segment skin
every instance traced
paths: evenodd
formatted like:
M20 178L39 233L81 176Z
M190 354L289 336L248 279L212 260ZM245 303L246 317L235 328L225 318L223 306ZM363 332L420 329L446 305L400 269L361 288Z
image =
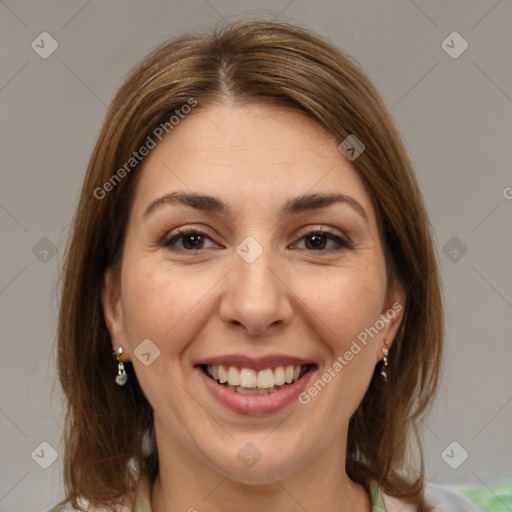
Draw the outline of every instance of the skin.
M352 341L396 303L405 304L403 288L387 281L382 243L372 202L354 167L339 151L336 141L319 124L299 113L269 105L236 105L228 102L194 110L146 157L129 216L121 267L106 271L102 295L105 317L114 349L123 346L125 361L132 361L141 386L154 409L160 472L151 492L153 512L196 509L200 511L295 511L302 506L306 510L370 511L370 499L362 487L349 480L344 468L349 419L363 398L377 363L382 359L385 339L390 345L402 319L400 312L306 405L295 402L277 413L258 418L237 414L218 405L192 366L201 358L236 353L249 355L284 354L314 360L318 366L313 382L350 348ZM300 194L340 192L358 201L366 212L367 220L348 204L339 204L287 216L278 214L285 201ZM231 216L202 211L180 204L161 204L144 217L148 205L164 194L177 191L209 194L225 201L232 211ZM186 235L167 247L159 243L181 225L207 233L198 250ZM236 247L249 235L261 245L263 253L250 265L237 254ZM160 349L160 356L146 367L132 352L148 337ZM353 244L349 249L322 237L319 250L310 242L319 229L329 229ZM253 467L245 467L236 454L249 441L263 454Z

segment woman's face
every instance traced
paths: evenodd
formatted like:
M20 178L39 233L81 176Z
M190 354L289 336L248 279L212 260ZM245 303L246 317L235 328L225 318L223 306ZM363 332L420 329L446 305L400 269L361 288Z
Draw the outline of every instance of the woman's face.
M241 482L264 483L313 468L318 478L333 464L343 470L348 421L361 401L382 353L385 339L391 340L398 328L404 297L400 287L387 287L383 248L371 199L351 163L342 155L335 140L318 124L301 114L269 105L224 105L193 110L146 158L130 212L120 272L106 274L103 298L106 319L114 348L124 346L124 360L132 361L139 381L154 411L160 462L165 465L167 453L174 463L220 471ZM229 377L230 386L216 382L204 372L208 371L219 381ZM286 379L305 373L295 384L286 384Z

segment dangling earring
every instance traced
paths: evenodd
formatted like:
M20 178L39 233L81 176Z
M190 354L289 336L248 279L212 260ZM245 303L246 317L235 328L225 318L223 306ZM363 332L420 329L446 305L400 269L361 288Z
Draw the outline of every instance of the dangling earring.
M118 366L117 373L115 380L116 384L120 386L125 385L128 379L128 376L124 368L124 364L121 360L121 356L123 352L123 349L120 345L119 349L113 352L113 356L116 361Z
M384 340L385 347L381 349L384 355L383 360L383 367L381 371L381 375L385 383L388 379L387 372L388 361L387 358L389 351L387 347L388 347L386 340Z

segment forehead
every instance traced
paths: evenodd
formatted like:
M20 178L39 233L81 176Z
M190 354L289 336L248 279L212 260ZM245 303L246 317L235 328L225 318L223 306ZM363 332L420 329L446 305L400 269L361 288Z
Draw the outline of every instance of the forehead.
M363 183L352 165L340 152L335 138L316 122L303 114L277 106L261 104L237 105L226 104L197 108L182 120L145 158L135 196L134 209L141 209L158 196L177 189L209 194L221 197L235 208L251 205L262 209L266 206L279 206L288 198L305 193L338 192L353 195L371 214L372 205Z

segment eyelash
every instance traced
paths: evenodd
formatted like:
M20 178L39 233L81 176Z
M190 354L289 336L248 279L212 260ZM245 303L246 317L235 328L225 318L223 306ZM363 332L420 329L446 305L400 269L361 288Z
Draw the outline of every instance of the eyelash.
M206 233L198 229L186 228L178 228L178 229L163 239L160 243L161 246L173 250L184 252L199 252L207 249L194 249L190 250L186 249L178 249L171 246L178 240L192 234L203 236L210 239L212 238ZM352 247L351 243L345 239L334 234L332 230L325 229L320 229L312 230L302 235L299 240L303 240L309 236L319 235L324 236L328 239L333 241L339 244L337 248L313 250L303 249L309 252L326 252L337 251L345 249L351 249Z

